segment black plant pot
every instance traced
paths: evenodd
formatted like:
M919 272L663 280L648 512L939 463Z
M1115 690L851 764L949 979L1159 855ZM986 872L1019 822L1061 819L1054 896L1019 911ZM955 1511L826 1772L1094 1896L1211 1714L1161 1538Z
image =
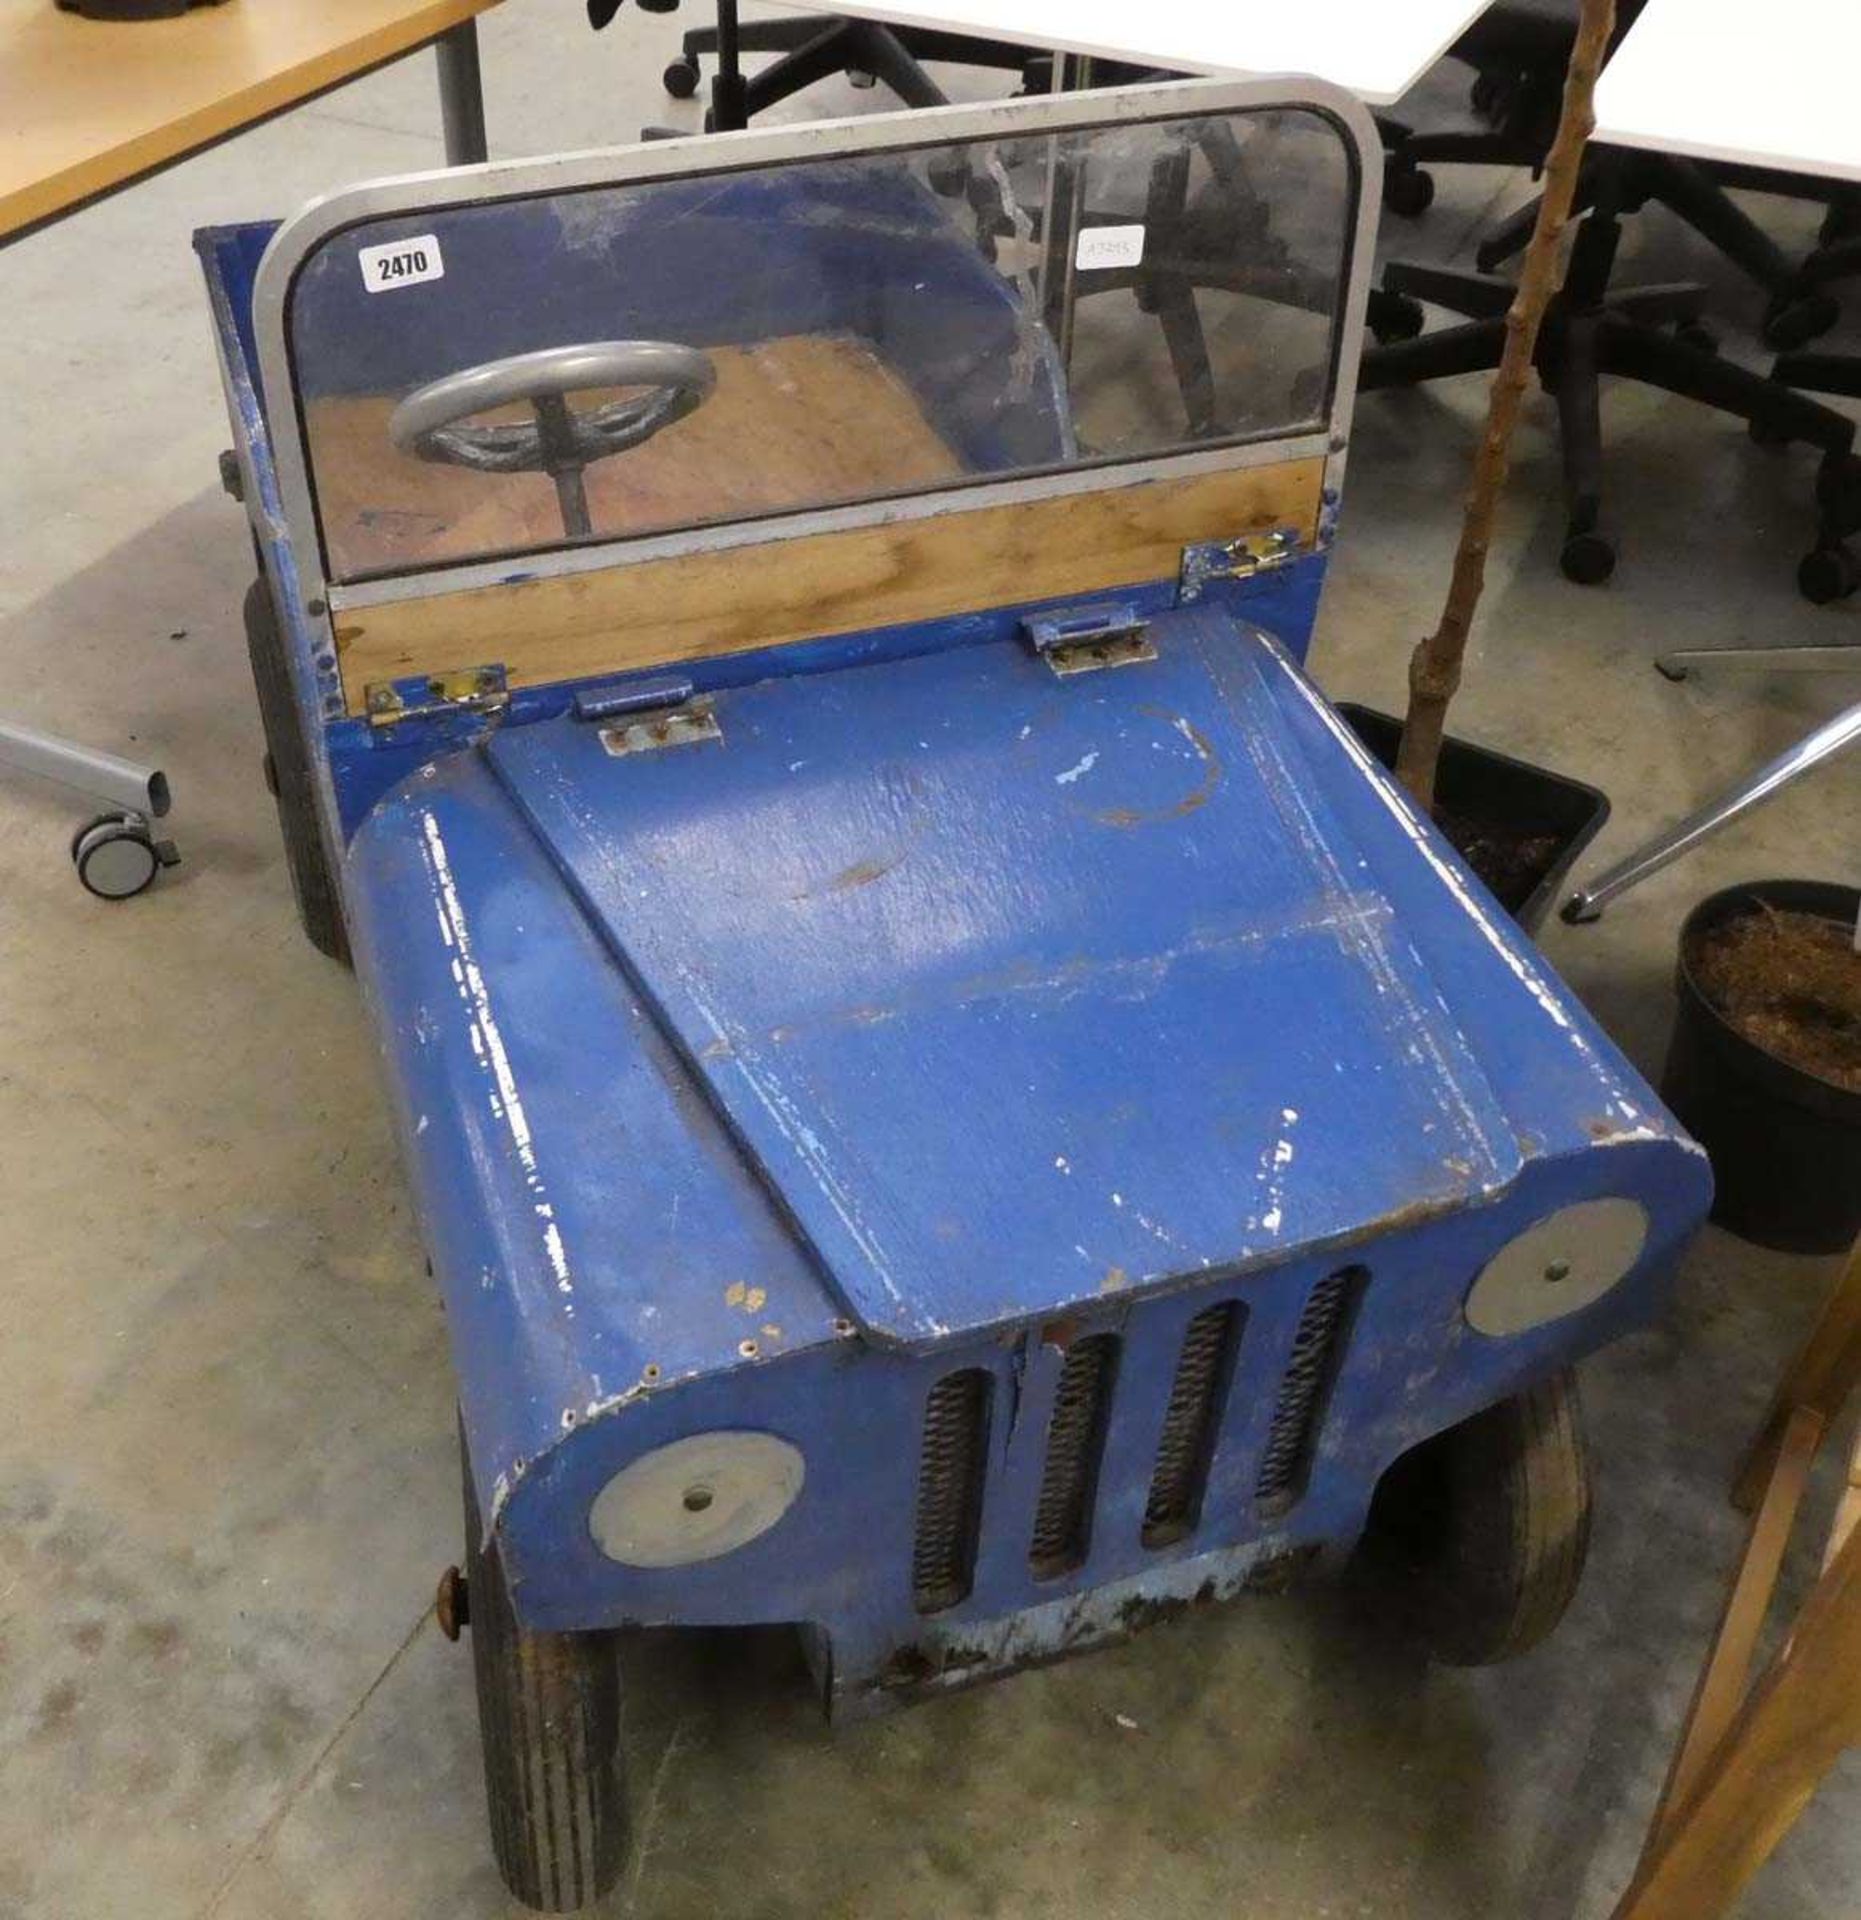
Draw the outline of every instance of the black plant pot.
M1682 925L1677 966L1678 1015L1663 1076L1662 1097L1711 1156L1716 1180L1714 1222L1755 1244L1790 1252L1827 1255L1845 1251L1861 1232L1861 1092L1847 1090L1777 1058L1731 1027L1704 997L1692 967L1701 942L1712 929L1753 911L1755 902L1853 923L1861 897L1854 888L1820 882L1775 880L1728 888L1700 901Z
M1451 814L1502 823L1523 833L1547 837L1555 844L1545 861L1511 899L1495 891L1498 901L1527 932L1534 934L1548 915L1577 859L1607 820L1611 803L1599 789L1451 736L1443 741L1436 783L1436 804ZM1336 708L1372 755L1387 768L1393 768L1402 728L1400 719L1349 702Z

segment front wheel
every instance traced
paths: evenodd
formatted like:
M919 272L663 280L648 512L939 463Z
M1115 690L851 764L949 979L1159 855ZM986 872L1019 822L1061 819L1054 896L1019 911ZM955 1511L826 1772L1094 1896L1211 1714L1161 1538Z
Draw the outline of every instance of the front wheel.
M516 1619L496 1546L485 1547L469 1465L465 1472L465 1579L492 1843L504 1882L518 1901L544 1912L572 1912L597 1900L616 1883L627 1862L630 1838L619 1730L619 1679L616 1640L611 1632L551 1633L526 1630Z
M1379 1577L1379 1591L1394 1594L1436 1658L1452 1665L1486 1665L1517 1657L1539 1644L1559 1623L1580 1583L1589 1541L1592 1503L1591 1484L1574 1375L1566 1371L1439 1434L1396 1461L1378 1486L1364 1543L1364 1556Z

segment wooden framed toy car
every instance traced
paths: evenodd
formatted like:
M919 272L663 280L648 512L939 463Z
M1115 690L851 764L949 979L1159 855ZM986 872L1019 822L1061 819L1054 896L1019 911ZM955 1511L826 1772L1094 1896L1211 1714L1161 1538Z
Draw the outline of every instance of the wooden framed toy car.
M1589 1510L1569 1367L1659 1309L1664 1275L1708 1204L1706 1163L1523 937L1381 773L1301 669L1342 490L1379 159L1362 109L1321 84L1195 82L740 134L378 183L325 199L287 224L200 235L261 574L247 611L278 796L307 928L354 962L378 1037L458 1373L469 1544L444 1610L473 1639L494 1839L509 1886L535 1906L573 1908L612 1881L626 1850L615 1636L636 1625L794 1623L829 1709L852 1716L1012 1671L1383 1541L1447 1655L1496 1658L1546 1631L1576 1582Z

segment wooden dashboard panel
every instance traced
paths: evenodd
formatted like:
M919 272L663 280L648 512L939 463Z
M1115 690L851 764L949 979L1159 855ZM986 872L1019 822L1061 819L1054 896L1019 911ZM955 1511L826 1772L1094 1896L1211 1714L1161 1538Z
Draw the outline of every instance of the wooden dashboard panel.
M489 664L503 664L513 687L544 685L1020 603L1072 597L1174 576L1185 544L1282 526L1316 536L1324 462L1314 458L1133 483L1077 495L956 510L925 518L764 541L727 550L639 560L585 573L556 575L338 611L334 632L346 703L358 715L370 682Z

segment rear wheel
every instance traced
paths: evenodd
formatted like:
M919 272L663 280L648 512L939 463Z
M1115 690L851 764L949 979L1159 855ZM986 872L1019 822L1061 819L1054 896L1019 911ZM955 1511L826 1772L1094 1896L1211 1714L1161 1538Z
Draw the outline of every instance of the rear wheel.
M314 946L328 956L346 964L350 955L338 887L329 863L318 818L314 769L295 703L285 646L267 583L261 575L247 588L243 621L265 743L264 776L276 806L292 887L302 927Z
M1560 1621L1579 1585L1590 1535L1591 1485L1574 1376L1566 1371L1453 1427L1405 1455L1385 1474L1374 1500L1364 1551L1386 1595L1391 1589L1436 1658L1454 1665L1488 1665L1523 1654L1541 1642Z
M466 1568L465 1577L492 1843L506 1886L521 1903L546 1912L572 1912L600 1898L617 1881L626 1863L630 1837L619 1735L619 1678L615 1634L528 1631L517 1622L495 1545L485 1547L468 1463L465 1474Z

